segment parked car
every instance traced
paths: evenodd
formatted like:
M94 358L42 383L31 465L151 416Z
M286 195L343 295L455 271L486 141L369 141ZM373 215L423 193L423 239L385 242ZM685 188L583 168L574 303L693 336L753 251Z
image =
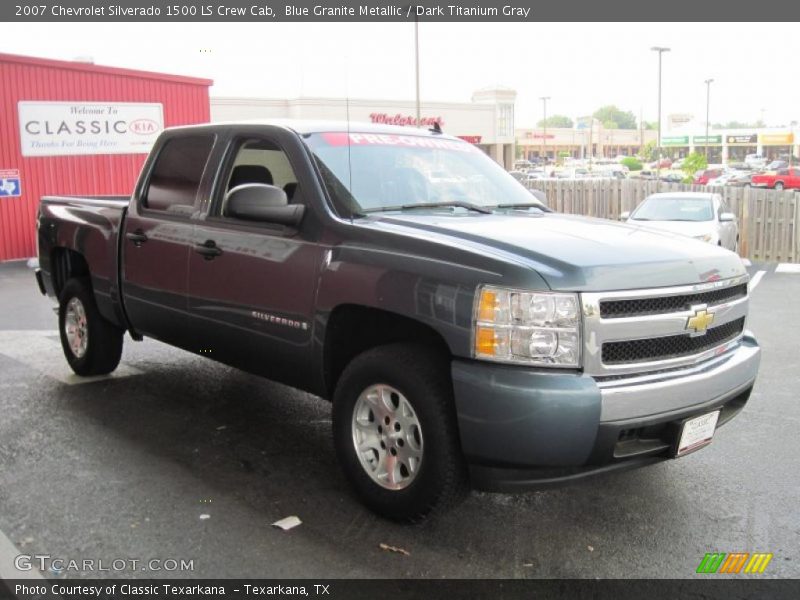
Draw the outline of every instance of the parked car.
M727 181L725 185L729 186L738 187L748 187L751 185L751 181L754 174L750 172L739 172L734 176Z
M660 180L667 183L678 183L682 182L685 177L684 175L677 173L668 173L661 176Z
M760 173L752 176L751 183L752 187L772 188L777 190L790 189L800 189L800 167L793 167L789 168L785 168L772 172Z
M185 126L164 131L156 140L131 197L43 197L38 207L39 290L58 300L58 327L66 361L78 376L107 375L120 363L125 331L136 341L146 336L332 400L332 443L345 476L360 499L379 515L410 522L455 503L470 487L509 492L680 457L710 444L720 426L740 414L752 391L760 360L760 346L745 326L749 303L747 271L738 256L710 244L676 243L675 236L602 220L550 212L495 162L469 143L438 131L370 124L290 121ZM729 433L745 440L745 426Z
M659 161L657 160L649 164L648 167L651 169L666 169L671 168L672 164L672 160L668 157L664 157Z
M776 171L780 169L784 169L789 167L789 162L786 160L782 160L774 160L766 166L765 170L770 171Z
M719 177L723 173L723 169L719 168L714 168L710 169L700 170L695 173L693 183L699 185L704 185L708 184L709 180Z
M739 174L737 171L727 170L717 177L710 179L707 184L710 187L720 187L726 185L728 182Z
M681 158L674 161L671 166L672 169L679 170L683 167L685 160L684 158Z
M744 161L747 164L753 169L761 169L765 167L767 163L767 159L763 155L759 154L747 154Z
M726 248L737 252L739 235L737 221L720 194L701 192L666 192L649 195L631 214L624 213L620 216L630 224L679 234Z

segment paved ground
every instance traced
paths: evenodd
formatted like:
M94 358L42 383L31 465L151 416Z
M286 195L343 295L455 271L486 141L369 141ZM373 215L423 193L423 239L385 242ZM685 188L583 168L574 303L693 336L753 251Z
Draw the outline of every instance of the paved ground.
M775 265L754 265L751 272L766 271L753 293L750 326L759 336L764 350L761 376L745 412L721 430L711 447L680 460L548 491L514 496L475 493L453 512L414 528L394 525L371 515L352 497L338 469L331 446L329 406L321 400L153 342L126 343L121 374L86 384L71 378L60 353L51 302L38 294L31 272L21 263L0 265L0 531L24 554L46 554L67 559L193 559L194 571L170 575L210 577L691 577L705 551L762 551L775 553L765 576L800 577L800 368L799 274L775 273ZM286 533L271 527L272 521L297 514L304 524ZM60 576L113 576L121 573L84 571ZM381 543L404 548L409 556L380 549ZM0 574L10 569L8 551L0 559ZM150 578L168 574L148 571Z

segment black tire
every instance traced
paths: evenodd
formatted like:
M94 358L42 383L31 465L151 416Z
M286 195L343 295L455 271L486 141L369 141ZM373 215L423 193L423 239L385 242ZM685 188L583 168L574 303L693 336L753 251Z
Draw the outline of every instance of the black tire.
M776 182L774 186L774 189L780 191L784 190L784 183L779 181L780 182Z
M333 399L333 433L336 452L345 475L364 504L377 514L392 520L411 522L420 521L433 512L453 506L467 494L468 476L459 441L448 358L424 346L413 344L394 344L371 349L356 357L347 367L339 380ZM387 489L375 481L362 463L354 443L354 413L362 393L374 385L384 385L396 389L413 408L421 433L421 458L418 469L410 483L401 489Z
M59 330L62 347L67 361L74 372L82 376L105 375L116 369L121 357L124 331L102 317L97 308L91 287L87 280L74 278L67 281L60 295L59 304ZM74 351L70 345L66 325L68 308L73 299L77 299L85 314L85 349L81 352Z

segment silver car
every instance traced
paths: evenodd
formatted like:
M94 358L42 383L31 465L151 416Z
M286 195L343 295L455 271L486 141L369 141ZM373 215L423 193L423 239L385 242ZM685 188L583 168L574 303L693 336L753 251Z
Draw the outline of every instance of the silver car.
M731 211L720 194L701 192L668 192L653 194L644 199L632 213L623 212L619 218L632 225L684 235L737 252L739 237L737 218Z

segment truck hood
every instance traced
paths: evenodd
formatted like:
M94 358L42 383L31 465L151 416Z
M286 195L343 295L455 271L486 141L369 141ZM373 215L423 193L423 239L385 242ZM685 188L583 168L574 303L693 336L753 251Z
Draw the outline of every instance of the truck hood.
M716 233L716 225L714 221L702 221L698 222L682 221L640 221L630 220L627 222L630 226L642 229L649 229L673 233L684 236L693 237Z
M368 227L416 237L523 265L537 272L553 290L603 291L696 284L744 275L746 271L741 259L730 251L680 235L639 228L609 220L551 213L536 215L519 212L485 215L472 213L463 215L395 214L371 217L364 225Z

